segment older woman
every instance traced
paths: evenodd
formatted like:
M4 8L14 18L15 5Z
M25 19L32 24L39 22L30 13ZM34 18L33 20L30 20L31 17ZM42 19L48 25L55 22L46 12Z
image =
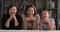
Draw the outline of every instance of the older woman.
M22 27L22 20L21 16L17 15L17 9L15 5L11 5L8 7L8 11L6 15L3 15L2 22L2 29L21 29Z

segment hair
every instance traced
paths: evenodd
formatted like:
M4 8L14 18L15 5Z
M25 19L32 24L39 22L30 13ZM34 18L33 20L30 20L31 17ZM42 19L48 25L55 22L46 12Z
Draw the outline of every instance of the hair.
M7 14L9 15L9 9L13 7L16 7L17 9L16 5L10 5L7 10Z
M31 7L34 9L34 15L32 16L35 16L37 11L36 12L36 7L33 5L28 5L25 10L25 16L28 16L27 13L28 10L27 9Z
M44 11L48 12L48 14L50 14L48 10L46 9L42 10L41 10L40 14Z

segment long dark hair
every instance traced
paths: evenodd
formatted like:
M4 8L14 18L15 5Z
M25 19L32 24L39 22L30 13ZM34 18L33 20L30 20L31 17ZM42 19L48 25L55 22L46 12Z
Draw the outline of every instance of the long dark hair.
M34 8L34 15L32 16L35 16L37 11L36 10L35 6L31 4L32 5L28 5L25 10L25 16L29 16L27 14L27 9L31 7Z

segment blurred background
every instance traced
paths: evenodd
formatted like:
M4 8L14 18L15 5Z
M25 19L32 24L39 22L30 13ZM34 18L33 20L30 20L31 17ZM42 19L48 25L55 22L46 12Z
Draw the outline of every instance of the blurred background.
M44 9L48 9L51 15L55 20L56 26L57 29L55 30L59 30L60 28L60 0L0 0L0 27L1 29L1 24L2 20L1 22L3 14L7 14L7 9L9 5L13 4L17 6L18 11L18 15L24 14L22 13L24 12L27 5L29 4L33 4L37 9L37 13L39 14L41 12L38 12Z

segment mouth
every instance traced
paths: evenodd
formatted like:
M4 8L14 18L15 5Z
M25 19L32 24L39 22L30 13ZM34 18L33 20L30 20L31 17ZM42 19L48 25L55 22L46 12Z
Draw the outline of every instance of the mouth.
M47 18L47 16L43 16L43 18Z
M15 12L11 12L11 14L17 14Z

